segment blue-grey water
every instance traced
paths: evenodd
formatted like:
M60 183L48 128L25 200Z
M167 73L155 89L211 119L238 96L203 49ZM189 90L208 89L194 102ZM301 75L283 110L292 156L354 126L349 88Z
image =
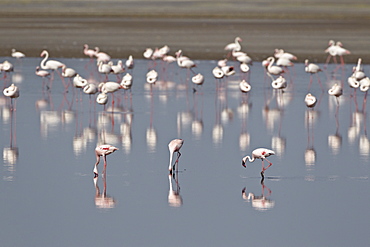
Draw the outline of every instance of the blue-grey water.
M151 88L145 81L145 75L150 65L147 60L136 59L132 72L134 79L132 90L116 92L115 111L97 104L71 86L66 93L57 73L50 89L43 87L43 79L34 74L42 58L27 58L23 60L2 57L0 62L7 60L13 63L15 70L0 81L3 88L13 83L20 88L20 96L13 104L15 111L10 110L10 100L1 95L1 144L3 159L0 175L0 236L1 246L256 246L369 246L370 206L369 165L370 147L367 132L369 125L364 93L358 90L355 98L347 83L353 64L338 69L332 64L319 75L325 89L323 93L314 75L310 92L320 99L314 109L308 109L304 102L310 77L304 70L304 64L296 64L285 76L289 84L283 93L273 90L261 64L256 62L251 68L248 80L253 88L247 95L240 92L238 85L242 76L238 69L236 74L217 82L211 72L217 61L198 61L194 72L205 75L205 83L194 92L192 82L187 80L187 71L171 63L165 70L158 62L159 81ZM241 159L257 147L272 148L277 154L268 158L273 164L265 173L266 179L261 183L261 160L248 164L246 169L241 166ZM109 143L120 149L107 157L107 174L94 179L92 170L95 162L94 149L98 143ZM104 79L88 59L61 59L68 67L72 67L82 76L98 83ZM168 167L169 159L168 142L175 138L184 138L184 143L178 165L179 171L174 177L169 176ZM335 98L326 92L334 83L343 83L343 92L338 105ZM116 75L109 75L109 80L116 81ZM364 73L370 73L366 64Z

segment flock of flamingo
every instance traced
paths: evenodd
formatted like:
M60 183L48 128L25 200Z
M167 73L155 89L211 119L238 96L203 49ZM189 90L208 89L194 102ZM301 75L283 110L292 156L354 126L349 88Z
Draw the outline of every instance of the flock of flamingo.
M133 75L128 72L134 68L135 64L133 56L129 56L124 64L121 59L115 65L111 60L111 56L101 51L98 47L91 49L85 43L83 53L90 58L91 63L96 62L96 69L104 78L100 83L90 82L73 69L68 67L60 61L50 59L48 50L43 50L40 55L43 59L36 68L35 74L43 78L50 78L47 87L51 91L55 71L59 75L62 81L65 91L72 85L90 96L97 94L96 99L97 104L106 105L108 102L108 94L112 95L111 105L113 110L115 96L114 93L121 89L126 91L131 89L133 82ZM239 63L242 78L239 84L240 91L245 95L253 89L248 81L248 76L252 59L247 53L242 51L240 37L236 37L234 42L226 45L224 49L227 53L226 58L220 60L211 72L218 83L222 78L231 76L236 73L235 62ZM187 70L187 79L192 74L191 80L197 88L204 83L204 74L193 72L197 64L188 57L183 55L182 50L178 50L173 57L169 54L170 48L166 45L161 48L152 49L147 47L142 56L153 63L148 69L146 76L146 82L151 85L155 84L158 78L158 73L155 69L156 61L161 60L166 63L176 62L179 67ZM297 59L296 56L281 49L275 49L274 54L261 62L266 74L271 80L272 89L284 90L287 86L287 81L284 76ZM364 74L361 57L353 69L353 73L348 79L348 85L356 91L357 88L366 93L365 100L370 86L370 79ZM311 63L306 58L305 63L305 71L311 75L308 87L308 92L304 100L307 107L311 108L315 107L317 99L310 91L314 74L323 92L325 90L317 74L322 70L317 64ZM328 47L325 51L328 55L324 68L324 70L332 58L338 68L344 65L343 56L350 53L341 42L335 42L331 40ZM242 164L245 168L247 161L252 162L256 159L262 159L262 167L261 176L264 177L264 171L273 164L266 158L276 153L266 148L258 148L252 151L252 155L243 157ZM170 155L169 171L178 170L176 166L181 155L180 150L185 140L180 139L174 139L168 144ZM97 167L102 156L104 160L104 174L107 163L105 157L119 149L111 145L105 144L95 148L96 160L93 171L96 178L98 174ZM11 99L11 110L16 110L14 100L20 96L18 87L13 83L3 90L3 94ZM337 102L343 91L343 85L335 84L328 90L328 94L336 97ZM9 73L13 72L13 65L5 60L0 66L0 72ZM26 57L23 53L12 49L12 57L19 59ZM116 75L116 81L108 81L110 73ZM177 158L174 164L172 162L174 153L177 153ZM264 165L264 159L270 164L266 168ZM336 57L340 57L340 64L337 63ZM233 65L229 65L229 60L233 60ZM194 94L198 90L193 88Z

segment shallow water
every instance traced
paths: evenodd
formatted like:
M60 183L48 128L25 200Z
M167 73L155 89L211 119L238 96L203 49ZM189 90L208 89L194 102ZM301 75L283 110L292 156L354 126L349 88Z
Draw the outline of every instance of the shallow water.
M259 63L252 65L249 80L253 89L246 95L239 91L240 72L217 83L211 72L217 61L197 61L196 73L201 72L205 77L205 84L193 91L193 85L187 79L187 72L170 63L165 74L160 63L156 67L161 79L151 89L144 79L149 62L137 59L133 72L134 81L131 93L118 92L114 114L100 105L90 104L89 97L70 87L67 94L57 74L50 90L42 89L42 79L33 73L41 58L29 58L19 61L2 57L1 62L7 59L14 64L16 71L2 80L4 87L14 82L20 89L20 96L16 101L16 111L10 111L10 101L1 96L1 146L3 153L0 186L1 246L101 246L107 243L111 246L227 246L249 245L254 246L366 246L369 241L369 164L370 146L367 134L368 118L366 109L363 105L364 93L358 91L355 99L346 81L353 65L348 65L335 71L335 65L331 65L319 75L325 89L323 94L315 77L310 91L320 99L314 110L306 108L304 101L310 77L304 70L304 64L297 64L285 76L288 80L288 87L283 94L273 90L267 77ZM94 149L97 144L104 142L114 145L120 149L108 157L107 175L93 179ZM248 164L246 169L241 166L241 158L260 146L275 149L276 155L268 158L273 164L265 173L266 179L261 183L261 160ZM179 137L185 139L178 165L180 170L172 178L168 173L169 154L167 145L170 140ZM88 59L60 59L69 67L73 67L83 76L97 82L103 80ZM336 82L344 84L344 91L338 106L334 97L327 94L327 89ZM115 80L115 75L109 75L110 80Z

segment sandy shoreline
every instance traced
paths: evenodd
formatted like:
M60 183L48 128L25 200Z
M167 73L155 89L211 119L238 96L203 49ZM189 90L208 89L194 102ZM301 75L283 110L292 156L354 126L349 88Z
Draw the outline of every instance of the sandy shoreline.
M22 13L14 14L10 11L0 16L0 56L9 56L11 48L15 48L24 52L30 57L38 57L42 49L48 49L53 57L85 57L82 52L83 44L87 43L92 47L99 46L101 50L107 52L114 58L127 58L130 54L137 58L143 58L142 54L146 47L156 48L167 44L171 49L171 55L178 49L182 49L186 55L194 59L222 59L225 55L224 46L238 36L243 39L242 50L246 52L256 61L260 61L273 53L275 48L282 48L289 52L296 54L302 63L306 58L316 62L324 62L326 58L325 50L329 40L341 41L352 54L345 57L346 62L356 62L358 57L362 57L365 64L370 62L370 20L358 18L328 18L324 19L316 18L311 14L310 18L295 19L291 16L277 19L266 18L267 11L259 13L264 18L222 18L218 16L206 18L199 15L194 18L177 18L173 15L163 15L159 12L155 12L148 18L133 16L129 17L100 12L98 16L92 12L74 12L67 15L62 12L43 12L39 14L32 13L32 8L25 9ZM75 4L88 2L77 0ZM353 12L349 12L347 16L351 16ZM322 10L318 15L322 17Z

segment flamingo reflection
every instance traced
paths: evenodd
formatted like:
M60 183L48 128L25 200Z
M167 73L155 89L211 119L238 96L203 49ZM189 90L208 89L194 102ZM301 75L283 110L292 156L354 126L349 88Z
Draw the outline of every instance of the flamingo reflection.
M95 191L96 189L95 198L95 206L100 209L110 209L115 207L116 203L115 199L107 194L107 189L106 176L104 176L102 177L103 185L103 190L102 194L98 185L98 177L96 177L93 179L94 183Z
M174 207L178 207L182 206L183 202L182 198L180 194L180 188L178 180L178 172L175 173L173 177L170 173L168 176L169 181L169 185L168 202L169 206ZM173 186L173 180L175 183L175 189Z
M14 111L10 110L9 109L10 119L10 142L9 147L4 147L3 150L3 156L4 166L6 167L6 171L10 173L8 174L3 176L4 181L13 181L14 179L14 172L16 171L15 166L17 162L19 154L19 150L16 144L16 116Z
M242 193L242 197L245 201L250 202L251 200L251 204L253 208L259 211L266 211L272 209L275 205L275 201L268 199L272 192L268 187L264 185L264 182L262 178L261 182L262 192L261 196L257 196L253 193L246 193L246 187L243 188ZM267 190L267 195L265 195L265 190Z

